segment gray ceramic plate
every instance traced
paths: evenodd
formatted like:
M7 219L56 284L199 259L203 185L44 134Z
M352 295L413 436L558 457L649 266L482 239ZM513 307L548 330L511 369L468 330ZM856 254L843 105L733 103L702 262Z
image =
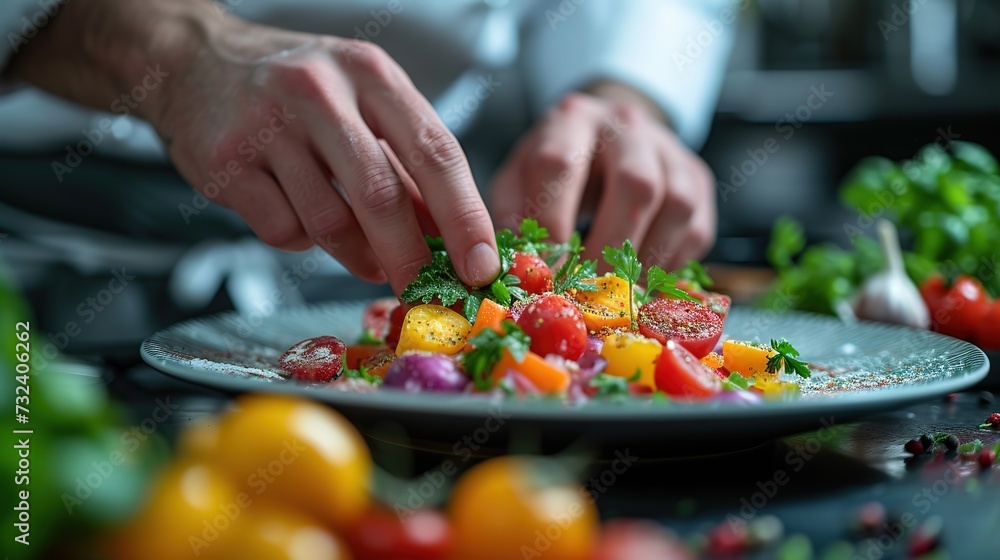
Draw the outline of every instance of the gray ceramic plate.
M709 441L715 446L734 448L829 425L838 425L872 414L968 388L987 376L989 363L983 352L971 344L934 333L874 323L846 325L833 318L793 312L781 315L736 307L726 322L725 335L735 339L760 340L783 337L793 342L807 360L821 368L803 386L802 399L747 407L721 403L677 404L592 402L578 408L543 400L524 401L430 394L410 395L388 390L363 394L302 386L283 379L274 361L286 348L302 339L329 333L348 341L358 338L364 302L337 303L283 310L265 320L228 313L183 322L155 334L142 343L141 354L150 365L179 378L225 391L291 393L331 404L373 437L442 450L457 450L471 437L485 449L506 447L510 433L528 433L558 447L581 439L603 445L661 447Z

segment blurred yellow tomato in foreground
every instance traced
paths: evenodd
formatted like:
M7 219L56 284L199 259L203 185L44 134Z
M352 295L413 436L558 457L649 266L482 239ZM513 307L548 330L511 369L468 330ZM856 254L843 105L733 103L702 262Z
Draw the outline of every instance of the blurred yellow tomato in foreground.
M455 560L503 560L540 558L546 560L577 560L589 558L598 528L598 516L592 500L579 484L572 484L565 469L552 461L544 459L512 456L492 459L476 466L460 478L454 489L449 506L449 516L453 525L455 544L451 558Z
M338 530L347 527L368 508L372 466L371 456L361 435L346 419L331 409L315 402L283 396L248 395L237 399L237 409L221 418L216 436L209 438L194 438L203 446L207 441L215 447L206 452L206 456L255 502L276 502L312 516Z
M249 560L349 560L350 556L345 546L335 534L312 518L288 509L261 503L248 508L245 513L220 540L217 550L210 551L211 558Z
M169 465L157 478L145 507L137 517L112 538L110 554L113 559L128 560L140 558L146 560L173 560L197 557L219 538L220 532L225 531L243 513L248 496L241 496L225 475L210 465L202 462L186 460Z

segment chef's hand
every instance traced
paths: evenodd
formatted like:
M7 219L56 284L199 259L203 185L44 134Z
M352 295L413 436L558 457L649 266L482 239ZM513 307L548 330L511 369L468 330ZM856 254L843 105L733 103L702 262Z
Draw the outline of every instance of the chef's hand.
M105 99L92 92L77 99L105 109L121 94L142 83L141 68L148 64L168 74L135 112L151 122L165 142L171 160L185 179L210 199L236 211L265 243L294 251L319 244L359 277L374 281L388 280L397 295L431 257L421 233L439 228L460 279L471 285L485 285L500 272L492 222L475 184L461 147L401 68L382 49L370 43L284 31L238 20L206 0L180 0L165 3L128 0L94 0L67 4L46 33L56 45L74 33L84 39L78 44L99 46L125 39L145 44L119 45L97 55L113 58L104 68L127 68L132 75L115 77ZM41 36L15 58L14 74L59 93L75 93L51 74L60 68L39 69L51 56L73 57L73 47L44 46ZM401 181L400 160L413 181ZM332 183L334 179L343 187L343 197Z
M688 259L703 256L714 241L716 222L714 176L704 162L680 142L654 104L620 84L603 83L590 90L597 95L572 93L559 102L516 146L497 174L490 189L491 209L499 227L514 227L522 217L536 217L557 241L569 238L581 213L594 215L586 245L588 258L598 258L605 245L617 247L630 238L644 265L657 265L667 270L676 269Z

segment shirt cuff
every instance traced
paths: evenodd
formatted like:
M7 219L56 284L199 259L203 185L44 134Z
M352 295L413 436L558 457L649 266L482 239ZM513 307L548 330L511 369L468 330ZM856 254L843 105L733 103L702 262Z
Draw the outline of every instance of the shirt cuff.
M629 85L653 100L668 116L680 138L691 147L700 147L707 135L721 87L740 4L731 2L664 0L633 0L626 2L547 3L536 17L525 55L526 71L534 108L541 114L567 93L602 79L616 81ZM559 8L566 5L576 6L572 12Z

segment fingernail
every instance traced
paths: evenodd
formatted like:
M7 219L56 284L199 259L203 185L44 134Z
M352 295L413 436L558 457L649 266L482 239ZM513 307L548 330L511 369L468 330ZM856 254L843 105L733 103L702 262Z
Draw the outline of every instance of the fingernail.
M500 263L498 254L491 246L486 243L482 242L473 247L466 255L465 267L469 282L476 285L484 285L494 279L499 274Z

